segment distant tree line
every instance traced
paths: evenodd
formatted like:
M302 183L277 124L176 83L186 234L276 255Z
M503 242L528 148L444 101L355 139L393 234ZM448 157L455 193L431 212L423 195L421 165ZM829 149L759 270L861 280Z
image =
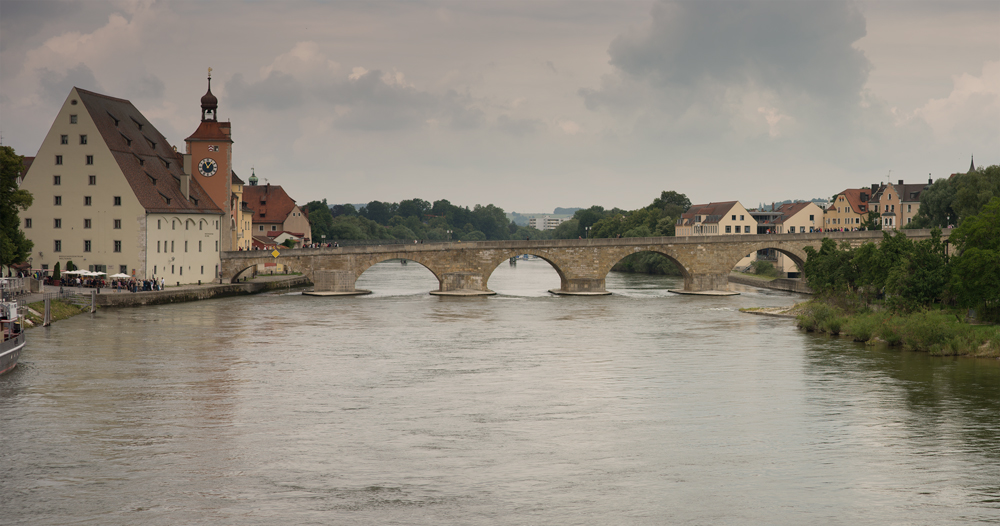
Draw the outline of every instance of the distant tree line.
M394 239L439 241L452 240L470 241L520 239L551 239L551 232L544 232L530 227L520 226L509 220L503 209L493 205L476 205L472 209L451 204L448 200L439 200L432 203L422 199L416 198L397 202L371 201L359 210L351 204L329 205L326 200L308 202L306 206L312 230L312 238L317 241L360 240L390 240Z

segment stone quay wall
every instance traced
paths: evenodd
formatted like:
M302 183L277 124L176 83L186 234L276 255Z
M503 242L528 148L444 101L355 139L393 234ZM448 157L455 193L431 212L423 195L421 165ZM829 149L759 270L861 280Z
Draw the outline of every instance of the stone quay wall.
M186 302L225 297L254 294L269 291L304 286L312 284L306 276L291 276L286 279L235 283L215 284L177 288L160 291L150 291L133 293L129 292L116 292L112 289L102 289L102 293L96 296L97 305L105 308L128 307Z

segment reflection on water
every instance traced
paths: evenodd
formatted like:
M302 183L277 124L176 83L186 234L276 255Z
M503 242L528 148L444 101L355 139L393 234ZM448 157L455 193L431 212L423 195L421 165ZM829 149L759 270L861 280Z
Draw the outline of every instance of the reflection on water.
M695 298L664 292L680 285L672 278L611 274L606 281L612 297L549 296L559 277L544 261L532 260L498 267L488 284L499 295L483 299L429 296L438 285L430 272L416 264L382 263L365 272L357 286L375 291L369 296L336 299L277 294L135 309L107 310L31 331L21 367L0 378L0 522L7 524L757 524L931 524L986 523L1000 520L1000 361L953 360L865 347L848 341L800 332L787 320L739 314L738 307L790 304L796 295L743 287L741 297Z

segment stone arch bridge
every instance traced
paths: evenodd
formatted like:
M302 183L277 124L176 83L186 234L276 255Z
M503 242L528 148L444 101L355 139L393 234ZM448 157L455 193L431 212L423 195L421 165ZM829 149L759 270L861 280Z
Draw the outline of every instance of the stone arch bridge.
M800 269L807 256L803 248L810 246L819 249L823 239L829 237L837 242L848 241L854 246L882 240L882 231L859 231L797 234L739 235L565 240L521 240L351 246L331 248L283 249L276 258L266 251L223 252L220 277L234 282L240 279L244 271L261 263L279 262L294 272L301 272L313 282L316 293L338 295L365 293L355 289L356 279L373 264L392 259L405 259L419 263L432 272L439 282L439 289L430 293L445 295L470 295L493 294L486 286L490 276L498 265L513 257L525 254L537 256L551 264L560 277L561 287L550 292L561 294L590 295L609 294L605 289L605 278L614 265L628 255L647 251L662 254L677 264L684 277L684 292L727 291L729 273L741 259L758 250L774 249L790 257ZM930 238L930 230L907 230L907 238L917 240Z

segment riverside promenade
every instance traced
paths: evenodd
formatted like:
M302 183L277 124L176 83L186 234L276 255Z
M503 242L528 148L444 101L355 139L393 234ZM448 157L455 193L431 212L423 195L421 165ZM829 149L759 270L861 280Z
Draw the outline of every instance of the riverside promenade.
M106 308L127 307L185 302L224 297L254 294L270 291L288 289L312 284L304 275L276 275L274 276L261 276L245 282L216 284L188 284L177 286L167 286L163 291L117 292L112 288L102 288L100 293L96 295L96 306ZM25 304L43 300L46 293L58 292L60 287L48 285L44 287L44 291L28 295L25 299ZM63 293L77 294L89 297L95 289L83 287L63 287Z

